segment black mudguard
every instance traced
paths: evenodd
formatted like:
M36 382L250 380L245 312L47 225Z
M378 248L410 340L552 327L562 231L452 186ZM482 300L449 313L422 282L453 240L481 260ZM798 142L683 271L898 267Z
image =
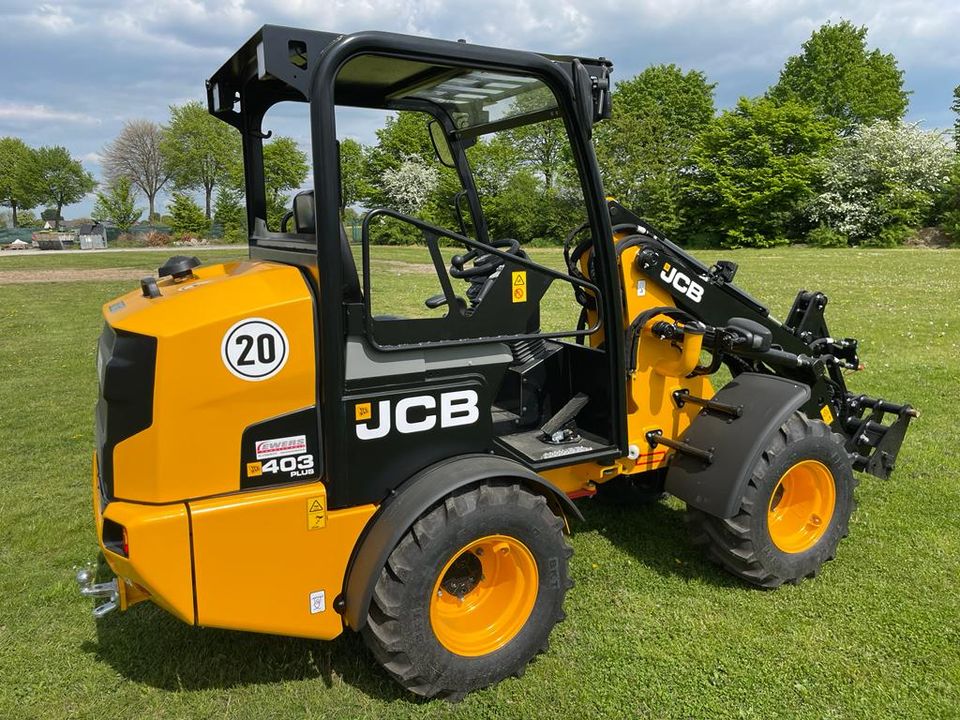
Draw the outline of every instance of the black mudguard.
M582 514L564 493L536 473L509 459L491 455L470 454L449 459L426 468L405 482L383 504L378 512L368 525L355 550L345 578L342 610L346 624L357 632L365 625L374 587L390 554L403 535L426 510L455 490L486 480L503 479L516 481L545 496L554 509L582 520Z
M730 405L742 407L742 415L737 418L704 410L695 419L682 440L694 447L713 450L713 461L709 464L691 456L677 453L670 464L665 481L665 490L693 507L714 516L728 518L736 514L751 471L764 448L768 446L772 434L777 432L787 419L810 399L810 389L807 385L774 375L742 373L718 391L714 400Z

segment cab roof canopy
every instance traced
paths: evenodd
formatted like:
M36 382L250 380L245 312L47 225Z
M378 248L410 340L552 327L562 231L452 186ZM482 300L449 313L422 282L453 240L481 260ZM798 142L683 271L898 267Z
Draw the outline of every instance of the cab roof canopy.
M338 105L395 109L407 100L433 103L454 114L480 99L486 106L517 95L532 78L502 72L505 67L515 68L518 73L542 74L548 65L575 80L577 75L593 85L594 122L609 114L609 75L611 64L603 58L593 59L509 50L390 33L364 32L349 35L265 25L230 58L207 82L209 112L239 128L254 129L269 106L284 100L310 101L316 68L332 48L346 45L369 51L347 62L336 75L335 100ZM437 61L436 57L460 59L471 67ZM483 65L489 65L492 70L484 72Z

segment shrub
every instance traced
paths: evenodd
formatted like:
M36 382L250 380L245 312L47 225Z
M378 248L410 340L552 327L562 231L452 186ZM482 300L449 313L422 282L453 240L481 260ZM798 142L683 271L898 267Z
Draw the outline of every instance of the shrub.
M202 237L209 231L210 223L206 217L204 211L192 198L182 193L175 193L170 208L170 224L175 234L184 234L194 237Z
M808 242L812 245L819 247L847 247L849 243L848 237L835 229L822 225L812 229L808 236Z
M844 139L825 165L823 191L806 207L812 221L835 228L849 237L851 242L872 246L888 246L901 244L907 228L921 225L947 181L952 154L941 132L926 132L916 124L880 122L862 127Z
M941 227L951 238L955 244L960 243L960 210L954 210L943 214L941 221Z
M895 224L883 228L874 236L863 241L862 245L866 247L894 247L902 245L907 238L914 232L911 228L901 224Z
M169 234L153 230L143 235L143 243L148 247L162 247L171 244L172 240L171 236Z

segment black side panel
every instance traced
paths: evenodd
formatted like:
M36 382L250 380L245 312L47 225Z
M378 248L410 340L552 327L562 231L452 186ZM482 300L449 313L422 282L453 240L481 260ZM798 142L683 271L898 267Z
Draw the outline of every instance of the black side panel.
M100 385L96 413L96 440L101 492L105 502L114 497L113 451L118 443L148 428L152 423L157 344L157 338L114 329L106 323L99 339L97 365Z
M301 410L286 414L248 426L244 431L241 443L240 474L240 489L265 487L318 478L320 463L320 447L317 434L317 411L315 405Z
M330 485L329 506L333 509L369 503L379 503L406 478L445 458L493 450L491 406L491 386L481 374L442 377L434 381L410 381L399 387L369 391L344 398L344 411L347 418L346 451L349 462L345 482L336 477ZM450 395L457 397L470 393L469 403L457 402L455 425L444 426L442 408ZM408 423L408 427L400 428L398 421L398 412ZM401 409L409 403L414 404L406 410ZM373 438L381 429L382 435Z
M670 464L665 483L665 490L692 506L717 517L730 518L736 511L751 469L770 438L791 415L808 401L811 392L807 385L777 376L748 373L742 373L720 390L714 397L716 401L744 408L742 416L733 420L727 415L701 411L682 439L697 448L714 450L713 462L709 464L688 455L677 453Z
M489 479L502 478L519 481L559 505L564 513L582 519L580 512L568 497L550 483L535 473L508 459L487 455L465 455L437 463L406 481L389 500L384 503L378 513L368 524L364 536L357 544L344 585L344 615L347 625L357 631L365 625L373 588L388 557L402 536L417 518L430 507L456 489Z

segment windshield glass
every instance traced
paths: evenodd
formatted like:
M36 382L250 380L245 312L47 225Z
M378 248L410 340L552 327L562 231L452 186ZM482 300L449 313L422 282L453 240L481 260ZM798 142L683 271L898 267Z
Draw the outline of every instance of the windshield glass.
M540 80L530 77L476 70L472 70L443 80L409 93L407 97L431 101L446 108L460 132L481 128L482 126L525 116L549 117L557 115L557 103L554 95Z

